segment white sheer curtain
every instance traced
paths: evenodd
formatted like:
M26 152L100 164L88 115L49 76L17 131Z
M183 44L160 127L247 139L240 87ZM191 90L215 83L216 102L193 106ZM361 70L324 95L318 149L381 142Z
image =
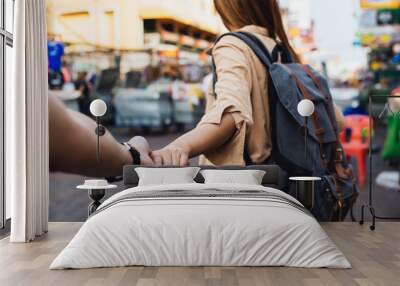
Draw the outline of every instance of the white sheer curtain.
M6 164L7 168L6 175L6 187L10 189L12 194L11 217L11 242L28 242L47 231L48 220L48 117L47 72L47 41L45 0L17 0L15 4L15 25L13 55L14 59L13 82L13 91L10 98L6 98Z

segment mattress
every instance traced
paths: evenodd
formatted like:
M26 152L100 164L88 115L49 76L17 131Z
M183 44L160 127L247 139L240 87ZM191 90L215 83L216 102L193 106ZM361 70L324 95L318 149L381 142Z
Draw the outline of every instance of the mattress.
M281 191L263 186L223 184L194 184L189 184L137 187L128 189L109 198L99 208L84 224L72 240L51 264L50 269L67 269L104 267L139 266L282 266L316 268L324 267L335 268L351 268L350 264L343 254L330 239L315 219L298 201Z

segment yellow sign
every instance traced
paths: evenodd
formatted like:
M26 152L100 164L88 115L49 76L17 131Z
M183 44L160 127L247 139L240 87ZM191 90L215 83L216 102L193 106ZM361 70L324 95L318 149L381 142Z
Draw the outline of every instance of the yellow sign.
M366 9L396 9L400 8L400 0L361 0L361 8Z
M383 46L389 45L392 41L392 36L388 34L377 35L369 34L364 34L366 35L361 35L361 42L363 46L372 46L372 47L376 46L380 46L385 45Z

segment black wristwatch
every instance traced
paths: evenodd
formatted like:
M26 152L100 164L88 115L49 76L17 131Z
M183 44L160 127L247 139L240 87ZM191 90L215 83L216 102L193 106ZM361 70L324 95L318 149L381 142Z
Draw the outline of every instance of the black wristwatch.
M121 145L125 146L128 150L132 158L132 164L135 165L140 165L141 161L140 156L140 152L135 148L128 143L124 142L125 143L121 143ZM110 183L121 181L124 178L121 176L117 176L115 177L106 177L106 180Z
M127 148L132 158L132 161L133 165L140 165L141 163L140 152L135 148L131 145L128 143L124 142L120 144L124 145Z

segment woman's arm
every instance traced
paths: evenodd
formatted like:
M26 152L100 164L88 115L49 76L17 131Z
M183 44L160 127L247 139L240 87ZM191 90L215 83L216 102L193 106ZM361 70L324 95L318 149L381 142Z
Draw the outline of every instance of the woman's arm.
M198 126L194 129L178 138L173 142L162 149L151 153L153 160L156 165L168 165L185 166L189 164L189 159L212 150L215 150L229 140L234 134L236 130L235 122L232 114L228 113L222 116L221 124L203 124Z

